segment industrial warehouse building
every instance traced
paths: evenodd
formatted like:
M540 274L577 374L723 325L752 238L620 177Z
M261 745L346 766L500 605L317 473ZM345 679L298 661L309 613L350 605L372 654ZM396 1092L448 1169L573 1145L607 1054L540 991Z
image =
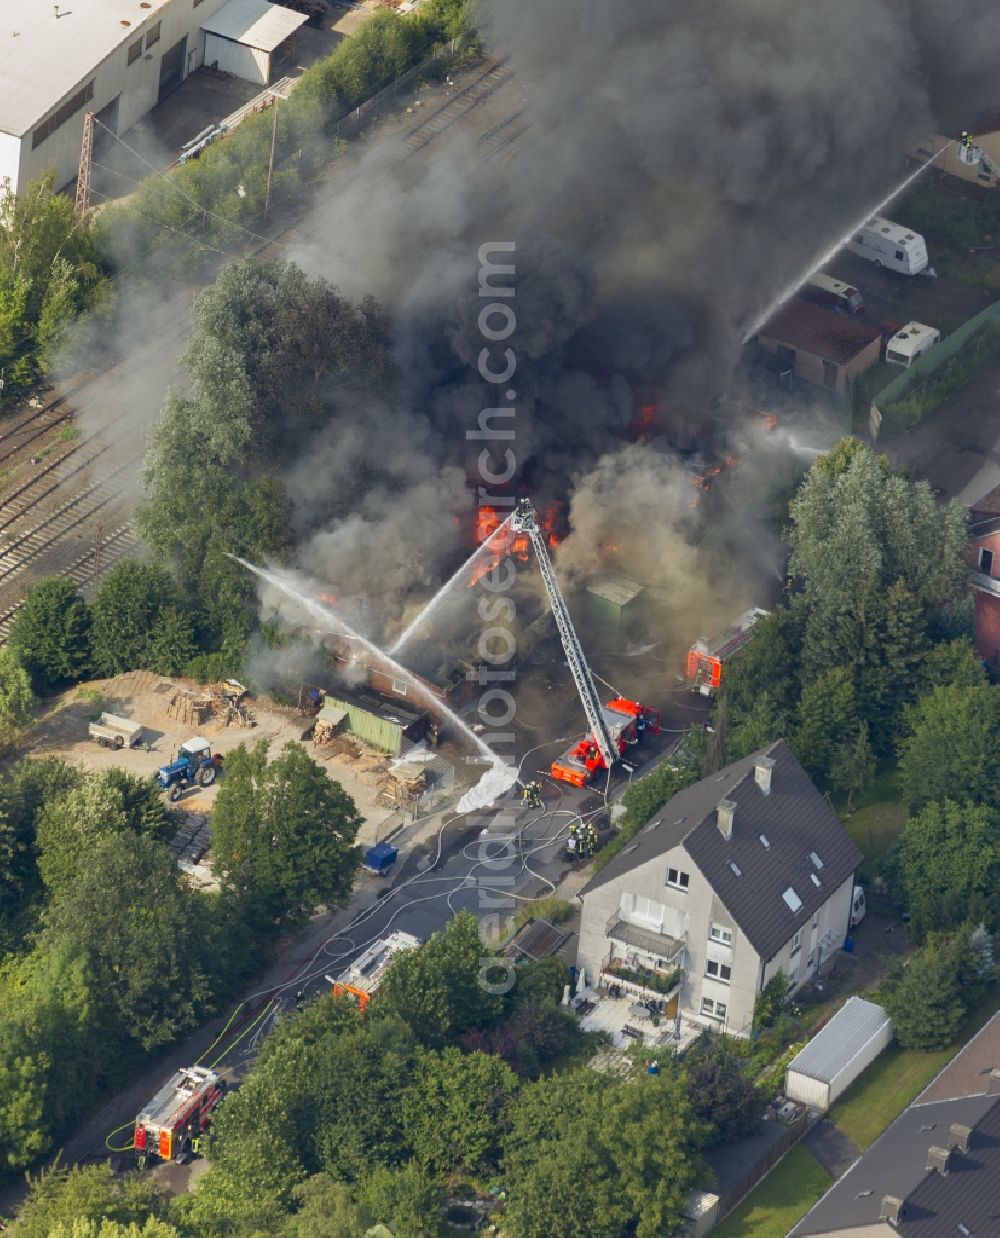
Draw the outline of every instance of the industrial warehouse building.
M761 349L785 364L797 379L821 386L840 395L848 394L857 376L879 362L882 338L876 328L797 298L780 308L759 332L758 342Z
M793 1059L787 1070L785 1093L789 1099L825 1112L858 1076L891 1042L894 1032L892 1021L881 1006L853 995L830 1021Z
M100 122L95 134L95 144L110 132L122 135L202 65L212 63L205 54L208 38L218 66L231 74L266 83L275 49L307 18L261 0L68 0L62 5L35 0L0 0L3 15L0 56L0 180L8 179L15 192L49 169L54 169L56 188L62 188L77 176L85 113L94 112Z

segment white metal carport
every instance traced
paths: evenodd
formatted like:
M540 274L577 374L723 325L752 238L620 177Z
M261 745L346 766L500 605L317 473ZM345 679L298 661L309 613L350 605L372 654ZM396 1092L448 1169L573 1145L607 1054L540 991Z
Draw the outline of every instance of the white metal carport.
M789 1065L786 1078L786 1095L790 1099L825 1112L839 1096L890 1043L894 1032L892 1021L880 1006L853 995L830 1021L800 1052Z
M231 0L203 23L201 29L206 33L204 64L243 79L263 85L270 84L272 54L308 20L307 16L264 0Z

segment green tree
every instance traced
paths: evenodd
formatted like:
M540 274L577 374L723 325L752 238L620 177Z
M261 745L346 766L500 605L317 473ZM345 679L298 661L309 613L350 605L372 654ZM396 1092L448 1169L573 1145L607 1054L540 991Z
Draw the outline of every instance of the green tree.
M834 667L803 688L798 710L798 725L792 743L796 756L814 779L827 783L835 755L857 726L854 688L849 671L843 667Z
M646 1238L674 1232L682 1223L686 1197L700 1169L695 1151L708 1133L694 1115L680 1073L643 1074L625 1081L610 1080L584 1068L526 1086L512 1109L510 1134L506 1137L504 1168L510 1196L505 1216L505 1231L513 1238L540 1238L549 1234L617 1236L628 1232Z
M29 910L35 901L41 885L36 860L36 820L45 803L59 796L82 780L81 772L52 757L39 760L27 760L16 763L5 780L0 781L0 954L14 948L14 938L29 928Z
M38 870L51 898L56 898L71 888L81 866L87 863L99 841L113 833L127 829L127 820L121 793L110 781L99 777L91 776L63 794L47 802L38 813L36 827L36 843L38 851Z
M1 398L6 401L19 397L41 369L49 367L72 319L100 293L105 285L97 260L90 220L75 217L71 200L64 194L54 192L54 175L50 171L15 193L8 179L0 187L0 353L5 361L5 383Z
M710 1146L729 1143L755 1132L759 1124L762 1105L761 1095L740 1058L733 1053L722 1038L711 1038L706 1045L694 1047L684 1058L688 1092L695 1117L704 1124L708 1132L706 1143Z
M897 1040L903 1048L930 1051L947 1047L955 1042L966 1012L960 975L956 965L955 951L938 937L933 937L908 959L901 975L885 996L885 1008L895 1023Z
M173 1231L169 1228L144 1228L150 1218L157 1219L166 1216L168 1199L164 1191L149 1178L133 1174L120 1178L116 1177L109 1162L105 1164L67 1168L58 1165L29 1179L29 1191L9 1232L19 1238L50 1238L63 1227L66 1234L73 1234L73 1223L108 1222L122 1226L137 1225L139 1234L153 1238L164 1238ZM105 1238L104 1230L95 1232Z
M243 744L228 755L213 817L213 866L223 885L261 922L274 925L302 925L317 905L339 903L348 897L358 860L355 838L362 819L351 797L297 743L289 742L269 764L270 743L264 740L249 749Z
M175 587L169 574L157 566L127 559L115 564L105 575L92 605L91 647L94 666L99 675L109 675L150 665L152 636L162 611L174 601Z
M412 1083L402 1097L402 1120L405 1139L415 1150L418 1161L436 1178L457 1171L475 1175L495 1169L508 1108L519 1087L517 1076L502 1060L484 1053L463 1053L459 1049L447 1047L439 1052L426 1052L419 1056Z
M453 918L443 931L435 932L420 950L402 954L394 963L382 981L374 1005L387 1015L394 1015L410 1026L418 1040L428 1047L438 1047L454 1042L471 1027L492 1027L503 1010L503 971L496 976L488 969L493 952L482 943L476 918L469 912L463 911ZM485 968L489 984L482 984Z
M911 733L898 744L900 787L912 812L933 801L968 800L1000 807L1000 792L994 775L1000 756L1000 688L984 685L973 687L954 685L937 687L922 696L906 714Z
M434 1238L444 1232L443 1221L445 1190L414 1160L396 1168L377 1166L359 1183L359 1193L376 1220L390 1228L391 1233L399 1238Z
M196 653L196 644L193 624L189 612L184 608L174 605L166 605L160 611L150 634L147 658L148 664L151 669L162 675L175 676L180 675Z
M875 777L876 763L869 739L869 731L867 722L859 720L854 738L847 738L838 745L833 755L829 769L829 781L834 790L847 793L846 812L851 813L854 793L864 790Z
M21 731L31 719L34 703L30 677L14 651L8 648L0 648L0 748L15 741Z
M985 670L972 642L968 637L962 637L935 645L927 653L921 673L920 680L924 692L934 687L952 685L967 688L979 687L986 682Z
M922 941L930 931L954 929L970 918L984 921L990 929L1000 926L1000 819L996 810L988 805L947 801L942 804L930 803L906 823L895 849L894 860L904 902L910 915L912 933Z
M788 978L780 969L771 978L758 993L755 1001L752 1025L754 1031L762 1031L774 1025L783 1009L788 989Z
M291 1193L296 1212L286 1222L280 1233L288 1238L357 1238L373 1225L374 1219L367 1206L356 1201L352 1192L346 1185L333 1179L329 1174L319 1172L295 1187Z
M73 880L47 909L43 942L64 942L86 960L94 991L101 1003L102 1017L119 1043L133 1041L147 1048L165 1044L191 1028L210 1007L212 963L208 908L202 896L180 882L172 857L159 843L127 833L113 833L96 841L78 865ZM123 925L121 891L129 891L130 907Z
M86 674L90 664L90 611L76 587L66 580L52 578L41 581L29 591L23 605L14 617L9 638L8 645L29 673L36 692L45 692L60 684L78 680Z

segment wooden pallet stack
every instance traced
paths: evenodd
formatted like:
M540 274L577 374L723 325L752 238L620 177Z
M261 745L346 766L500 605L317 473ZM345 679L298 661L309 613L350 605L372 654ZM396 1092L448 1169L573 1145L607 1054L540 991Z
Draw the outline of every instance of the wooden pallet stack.
M214 700L210 694L195 695L185 690L180 690L173 695L167 707L167 716L197 730L211 717L214 711Z

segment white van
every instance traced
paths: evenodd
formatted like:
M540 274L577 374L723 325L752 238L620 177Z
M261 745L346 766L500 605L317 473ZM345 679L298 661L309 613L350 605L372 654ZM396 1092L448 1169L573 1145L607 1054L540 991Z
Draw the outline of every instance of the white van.
M922 236L882 217L874 217L848 242L847 247L849 251L872 262L877 268L884 268L912 276L925 271L930 273L926 244Z
M850 921L850 927L854 928L861 923L865 916L866 912L865 896L863 888L859 886L855 886L853 892Z
M885 362L908 367L940 340L940 331L927 325L911 321L888 340L886 345Z

